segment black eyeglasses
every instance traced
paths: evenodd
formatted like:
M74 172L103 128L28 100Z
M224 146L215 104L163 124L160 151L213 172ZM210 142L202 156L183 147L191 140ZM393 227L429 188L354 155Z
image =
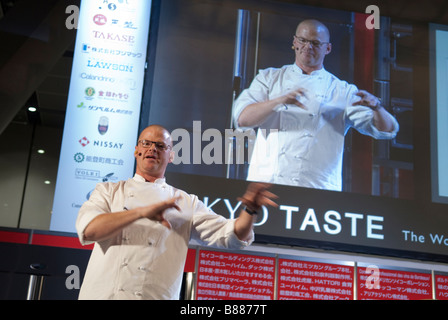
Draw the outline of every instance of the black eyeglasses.
M328 42L322 42L318 40L310 40L294 35L294 36L297 40L299 43L299 44L304 46L309 43L311 45L316 48L321 48L322 45L330 43Z
M157 149L161 151L165 151L172 148L170 147L172 146L166 144L162 142L158 142L147 140L139 140L138 143L140 143L142 147L147 148L149 148L154 144L156 148Z

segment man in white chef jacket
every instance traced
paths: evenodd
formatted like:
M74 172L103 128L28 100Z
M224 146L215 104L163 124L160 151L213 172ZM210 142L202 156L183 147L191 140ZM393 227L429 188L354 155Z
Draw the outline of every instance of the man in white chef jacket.
M253 225L258 211L264 205L276 205L272 200L275 196L267 190L267 186L263 184L250 184L244 195L240 199L245 206L237 219L229 220L211 211L194 195L189 194L166 183L164 176L167 165L173 161L172 141L169 132L161 126L153 125L142 131L135 149L136 175L127 181L99 183L88 200L80 209L76 224L78 235L82 244L95 243L80 292L79 299L178 299L180 291L184 265L190 238L194 238L201 243L224 248L243 248L253 241Z
M400 128L395 118L382 107L379 99L371 94L335 77L324 68L324 59L331 51L330 35L326 26L317 20L305 20L298 25L293 41L293 48L295 52L295 64L261 70L247 89L242 92L235 102L233 115L236 126L241 129L258 128L257 136L249 166L248 180L339 191L342 190L342 164L344 144L344 137L349 128L353 127L360 132L378 139L393 139Z

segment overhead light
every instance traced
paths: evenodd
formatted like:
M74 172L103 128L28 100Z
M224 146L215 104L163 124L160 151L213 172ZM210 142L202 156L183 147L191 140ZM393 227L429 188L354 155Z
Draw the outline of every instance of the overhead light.
M45 180L44 183L48 185L51 184L51 181L47 180Z
M29 106L28 111L32 112L36 112L37 110L37 108L35 107L30 107Z
M37 152L37 153L42 154L46 153L44 152L46 151L42 149L38 149Z

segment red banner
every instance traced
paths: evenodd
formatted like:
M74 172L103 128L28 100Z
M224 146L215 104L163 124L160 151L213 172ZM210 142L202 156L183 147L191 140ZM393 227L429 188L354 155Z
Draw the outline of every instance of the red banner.
M418 272L385 269L375 266L358 267L358 300L411 300L432 299L432 279L431 274Z
M275 258L269 257L229 253L228 252L204 251L200 250L199 254L197 288L197 292L196 299L201 300L274 300Z
M436 296L436 299L441 300L448 300L448 275L435 275Z
M308 300L348 300L353 299L353 289L354 267L350 266L317 262L279 259L278 285L277 296L277 300L295 300L299 299Z

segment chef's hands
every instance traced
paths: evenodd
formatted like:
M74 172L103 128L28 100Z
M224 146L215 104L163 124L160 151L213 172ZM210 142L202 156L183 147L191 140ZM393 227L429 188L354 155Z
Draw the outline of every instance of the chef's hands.
M303 97L309 100L308 94L304 88L298 88L285 94L266 101L257 102L250 104L243 109L239 116L237 120L239 127L255 127L259 126L273 113L283 109L278 108L284 108L288 109L288 106L296 106L303 109L307 109L305 105L301 102Z
M238 200L242 202L245 207L241 212L239 216L236 220L234 226L234 231L237 237L242 241L248 241L252 238L254 224L257 215L249 212L250 211L258 211L263 206L278 206L272 199L277 198L277 196L267 190L270 186L269 184L259 183L251 183L242 197L239 197Z
M375 111L379 108L381 107L381 103L380 99L375 96L364 90L359 90L355 95L361 98L360 99L360 100L352 104L355 106L359 105L368 107Z
M176 204L180 197L174 197L174 198L151 205L139 208L139 214L141 218L146 218L153 221L158 222L169 229L171 229L171 225L168 220L165 219L164 215L166 210L171 209L175 209L181 211L180 207Z
M259 210L263 206L279 206L272 200L278 197L267 189L271 186L269 184L261 183L250 183L246 191L242 197L238 198L246 207L252 210ZM169 229L171 229L171 224L164 217L166 210L170 209L174 209L181 211L180 207L176 204L180 197L175 197L168 200L164 201L137 209L140 217L142 218L146 218L152 221L158 222Z
M264 183L250 183L246 191L242 197L236 198L240 201L249 209L255 211L259 210L263 206L272 206L277 207L278 205L272 200L278 197L267 189L272 185Z
M305 105L301 102L301 98L310 99L309 94L306 89L302 88L298 88L291 91L284 95L279 98L281 103L286 104L295 105L303 109L307 109ZM353 103L353 107L359 105L368 107L375 111L381 107L381 102L379 98L368 92L364 90L359 90L355 95L359 97L359 101Z
M306 110L307 109L305 105L301 102L301 97L306 97L304 98L309 99L306 89L301 88L297 88L297 89L291 91L284 95L279 98L280 100L280 104L291 105L295 105L301 108Z
M394 130L398 130L398 128L396 129L395 121L393 117L381 104L380 99L364 90L360 90L355 94L362 99L352 104L355 106L359 105L368 107L374 111L373 116L373 125L376 127L378 131L385 132L394 132Z

